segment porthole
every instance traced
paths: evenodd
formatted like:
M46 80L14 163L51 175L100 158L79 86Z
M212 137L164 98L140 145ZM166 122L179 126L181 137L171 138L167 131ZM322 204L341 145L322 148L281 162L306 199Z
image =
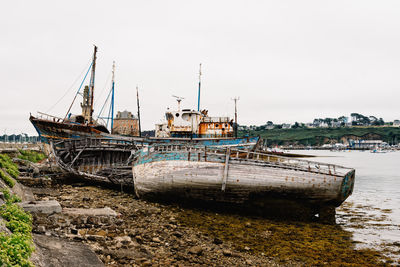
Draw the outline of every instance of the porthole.
M179 113L176 113L175 116L178 117L179 117Z

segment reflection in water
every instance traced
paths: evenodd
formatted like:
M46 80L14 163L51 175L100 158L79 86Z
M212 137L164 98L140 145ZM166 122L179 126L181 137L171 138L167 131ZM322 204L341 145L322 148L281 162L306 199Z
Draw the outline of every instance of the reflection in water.
M337 209L337 223L353 233L353 239L358 242L358 247L367 247L380 248L386 251L398 251L400 235L400 152L376 153L354 151L348 152L308 151L296 151L300 153L316 155L317 157L309 159L315 161L326 162L351 167L356 169L356 180L353 195L349 197L343 205Z

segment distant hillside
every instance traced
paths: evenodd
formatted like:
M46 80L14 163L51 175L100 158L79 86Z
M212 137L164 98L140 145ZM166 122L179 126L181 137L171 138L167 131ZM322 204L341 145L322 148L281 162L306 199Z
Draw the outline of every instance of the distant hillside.
M366 139L364 140L379 139L391 144L400 142L400 128L390 127L342 127L340 128L308 128L286 129L257 130L243 131L239 131L239 136L243 136L247 134L250 136L259 136L268 141L268 144L283 145L295 144L310 145L321 145L327 143L345 141L349 139Z

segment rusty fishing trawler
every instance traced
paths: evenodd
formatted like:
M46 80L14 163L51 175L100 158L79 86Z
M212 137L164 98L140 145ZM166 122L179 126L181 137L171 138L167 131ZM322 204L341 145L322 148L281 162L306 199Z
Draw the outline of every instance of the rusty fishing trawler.
M197 143L201 145L210 146L220 145L221 146L254 146L260 138L256 137L247 137L237 138L237 133L235 129L236 122L228 117L212 117L208 116L208 110L203 110L181 109L181 101L185 98L174 96L177 100L177 110L171 110L168 108L165 114L165 122L161 123L155 125L155 140L158 140L166 142L186 141L195 144Z
M38 133L41 140L49 144L51 140L61 140L85 138L87 137L94 138L112 138L116 136L112 134L119 134L119 132L114 130L113 124L114 120L114 84L115 86L114 75L115 65L113 65L113 71L112 86L109 95L111 94L110 110L107 117L100 117L101 110L96 120L93 113L94 107L95 76L97 53L97 48L95 45L92 60L92 61L68 111L66 116L62 118L39 112L37 117L30 115L29 119ZM91 73L89 85L85 86L82 94L83 98L81 103L82 113L78 115L72 115L70 112L72 106L77 96L80 92L82 86L90 70ZM132 125L136 128L127 135L135 136L139 135L136 122ZM100 123L100 120L105 118L107 119L107 124L104 123ZM111 130L108 130L108 121L111 120Z
M168 108L165 114L165 121L155 125L155 139L159 140L170 141L185 140L195 144L198 142L203 145L208 146L213 146L217 145L222 146L255 146L259 140L259 137L246 137L238 138L237 131L237 121L236 100L235 103L235 121L234 121L228 117L212 117L208 115L208 110L204 109L200 110L201 86L201 65L200 63L199 74L198 89L197 110L189 109L181 109L181 102L185 98L173 95L177 101L177 109L173 110Z

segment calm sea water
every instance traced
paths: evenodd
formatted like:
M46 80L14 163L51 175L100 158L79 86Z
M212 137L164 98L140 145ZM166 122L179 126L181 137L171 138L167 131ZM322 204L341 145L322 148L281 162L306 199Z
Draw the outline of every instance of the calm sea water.
M347 152L336 152L316 150L307 150L301 151L297 150L293 153L309 154L318 156L309 160L336 164L356 169L356 176L354 192L341 207L337 209L337 223L353 233L353 239L359 242L357 246L364 246L396 251L400 245L400 151L383 153L375 153L355 151Z

